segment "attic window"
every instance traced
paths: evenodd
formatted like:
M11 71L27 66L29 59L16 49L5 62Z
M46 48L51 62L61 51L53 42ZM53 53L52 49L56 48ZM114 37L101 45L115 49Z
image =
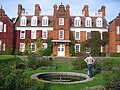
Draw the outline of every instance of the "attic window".
M24 16L22 16L20 20L20 26L26 26L27 20L28 19Z

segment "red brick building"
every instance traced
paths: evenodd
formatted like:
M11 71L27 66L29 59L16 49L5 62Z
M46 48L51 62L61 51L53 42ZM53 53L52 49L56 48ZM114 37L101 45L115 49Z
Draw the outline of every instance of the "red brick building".
M36 46L36 41L37 37L41 37L42 39L43 49L48 47L47 46L46 39L48 38L52 38L53 50L53 55L58 56L68 56L71 54L69 53L71 40L70 39L70 32L72 32L76 42L74 47L75 52L80 52L81 42L85 41L89 38L90 38L91 31L99 31L101 34L101 40L103 36L103 32L108 32L107 26L107 22L105 16L106 16L105 7L106 6L102 6L96 13L90 13L88 5L85 5L82 11L75 12L71 12L70 10L70 6L67 4L66 6L62 5L62 4L58 6L55 4L53 7L53 11L52 13L48 12L47 13L43 13L39 5L40 4L36 4L34 14L32 13L26 12L24 8L23 8L21 4L19 4L18 7L18 16L15 27L16 33L16 49L21 50L19 51L24 52L26 49L26 41L29 41L31 49L32 52L36 52L37 44ZM103 46L101 46L101 52L105 52L105 47ZM90 48L88 47L86 47L86 52L90 52Z
M119 15L114 19L110 22L109 23L109 52L112 53L120 53L120 12Z
M13 46L14 44L13 45L14 39L14 25L11 19L6 15L4 10L1 8L0 11L0 54L13 54Z

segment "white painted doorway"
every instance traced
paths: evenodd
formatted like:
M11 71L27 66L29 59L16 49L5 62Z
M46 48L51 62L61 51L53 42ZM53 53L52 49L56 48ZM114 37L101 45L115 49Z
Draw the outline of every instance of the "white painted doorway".
M58 56L65 56L65 46L63 44L59 44L58 47Z

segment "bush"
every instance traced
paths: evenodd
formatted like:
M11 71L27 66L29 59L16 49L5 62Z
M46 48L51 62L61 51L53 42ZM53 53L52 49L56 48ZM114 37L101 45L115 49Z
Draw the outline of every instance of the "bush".
M101 52L100 56L102 57L106 57L106 53L105 52Z
M120 57L120 53L111 53L110 56L113 57Z
M82 59L85 59L86 56L87 58L88 54L86 53L80 52L76 52L78 53L75 53L75 57L76 56Z
M73 61L72 62L73 67L74 65L74 69L80 70L86 68L87 67L86 64L83 59L77 59Z
M106 59L102 60L101 64L102 63L101 67L103 71L111 71L113 66L113 64L109 59Z
M43 66L52 66L53 62L52 60L48 60L44 58L39 58L39 59L34 55L29 55L28 57L28 61L25 63L27 63L27 67L32 68L34 70L39 68Z
M120 90L120 72L117 68L115 69L110 72L106 71L108 72L104 72L103 77L104 75L105 85L108 90L109 89L111 88L113 90Z

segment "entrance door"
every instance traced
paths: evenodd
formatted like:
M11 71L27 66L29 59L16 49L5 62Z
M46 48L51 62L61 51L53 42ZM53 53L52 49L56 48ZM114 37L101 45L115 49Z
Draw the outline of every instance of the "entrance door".
M58 56L65 56L65 46L63 44L59 44L58 47Z

